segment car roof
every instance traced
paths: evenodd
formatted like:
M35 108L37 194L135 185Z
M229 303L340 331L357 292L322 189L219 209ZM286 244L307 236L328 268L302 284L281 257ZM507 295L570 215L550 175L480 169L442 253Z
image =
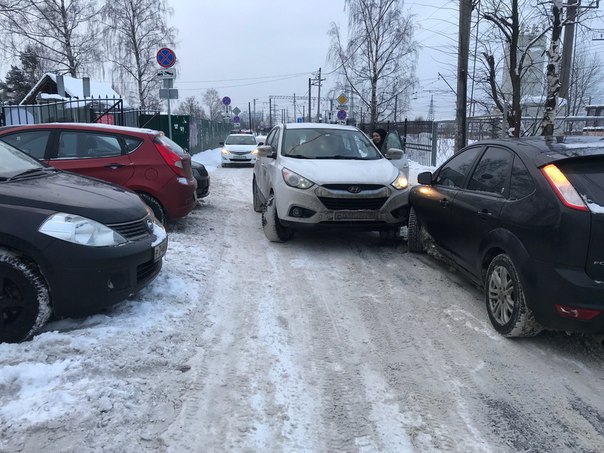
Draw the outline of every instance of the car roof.
M154 135L163 134L163 132L151 129L112 125L97 123L86 123L64 122L58 123L53 123L30 124L20 125L11 125L0 127L0 133L11 130L28 129L71 129L90 130L102 132L108 132L129 134L150 134Z
M534 163L538 168L551 163L562 160L591 156L604 156L604 137L584 136L559 136L553 137L533 136L531 137L507 138L488 140L482 140L474 144L499 144L510 147Z
M326 123L317 123L310 122L306 123L285 123L284 125L285 129L333 129L359 131L359 129L353 126L347 125L336 124Z

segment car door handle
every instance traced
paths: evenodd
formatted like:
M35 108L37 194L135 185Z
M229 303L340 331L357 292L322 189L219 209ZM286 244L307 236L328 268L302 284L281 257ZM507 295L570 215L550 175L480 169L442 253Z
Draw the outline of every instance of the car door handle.
M127 166L123 164L114 163L104 166L107 168L115 169Z
M489 211L485 209L482 210L478 212L478 216L484 219L487 219L492 218L493 214Z

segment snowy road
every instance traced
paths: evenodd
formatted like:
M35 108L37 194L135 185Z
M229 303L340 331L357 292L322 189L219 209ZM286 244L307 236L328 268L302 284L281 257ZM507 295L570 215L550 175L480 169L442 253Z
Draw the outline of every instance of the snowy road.
M481 293L445 266L427 256L408 254L405 243L382 244L377 233L302 233L286 244L268 243L263 234L259 215L252 210L250 168L217 169L211 173L211 194L189 217L170 227L170 247L161 276L140 296L103 316L51 323L45 333L22 345L0 345L0 452L415 452L604 452L604 347L589 337L547 332L533 339L508 340L498 335L489 324ZM32 375L31 368L48 370L50 382L24 385L20 381ZM38 404L28 397L35 392Z

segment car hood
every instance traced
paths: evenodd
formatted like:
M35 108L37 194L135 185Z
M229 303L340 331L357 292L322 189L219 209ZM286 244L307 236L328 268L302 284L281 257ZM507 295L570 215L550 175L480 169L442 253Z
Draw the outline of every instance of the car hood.
M257 147L257 145L224 145L225 148L230 151L237 152L249 152L255 150Z
M143 218L147 213L145 205L135 193L117 186L67 172L59 172L38 177L24 178L0 184L0 192L3 204L27 207L56 212L62 212L79 215L104 223L116 223L127 222Z
M388 159L368 160L311 160L287 158L283 158L282 165L319 185L332 184L375 184L388 185L396 179L399 173L398 169L394 167Z

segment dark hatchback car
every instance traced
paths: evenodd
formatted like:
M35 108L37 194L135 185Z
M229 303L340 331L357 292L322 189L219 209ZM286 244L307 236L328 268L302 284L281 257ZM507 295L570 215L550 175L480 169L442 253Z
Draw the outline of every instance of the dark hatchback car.
M152 208L157 218L162 222L186 216L197 205L196 188L196 181L192 173L190 155L161 132L155 130L115 126L100 124L66 123L44 124L0 127L0 140L17 147L31 156L57 168L101 179L134 190Z
M467 147L439 167L434 173L427 172L418 174L419 185L413 188L410 195L411 207L408 232L408 245L411 252L422 252L428 244L434 244L444 257L484 288L488 316L495 329L507 337L532 336L545 329L593 333L604 333L604 140L595 137L555 138L531 137L480 142Z
M160 272L168 241L165 230L148 208L135 193L112 184L49 167L8 145L0 142L0 342L17 342L31 337L53 314L58 317L86 315L118 303L150 283Z
M197 189L196 191L198 200L209 195L210 183L210 177L206 167L202 164L192 160L191 164L193 175L197 182Z

